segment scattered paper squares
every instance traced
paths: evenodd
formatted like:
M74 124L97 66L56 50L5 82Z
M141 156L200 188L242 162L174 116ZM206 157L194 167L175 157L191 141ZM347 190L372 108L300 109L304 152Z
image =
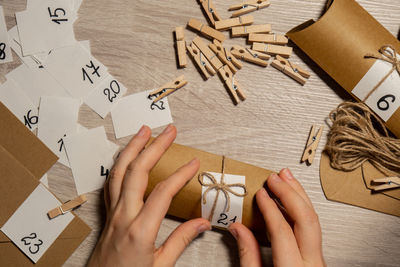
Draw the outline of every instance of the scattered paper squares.
M156 103L153 104L152 98L149 98L149 93L153 90L149 90L127 96L122 98L117 105L111 112L116 139L134 134L139 130L141 126L145 124L151 128L157 128L169 124L173 122L167 98L164 98Z
M39 260L46 251L74 218L73 213L67 213L50 220L47 215L48 211L62 204L46 189L44 185L40 184L37 187L8 220L1 229L3 233L7 235L12 241L22 251L35 263Z
M105 132L104 127L99 127L85 131L81 131L74 135L70 135L65 138L64 141L67 153L74 179L78 195L93 191L102 188L104 185L105 180L114 162L113 157L119 147L113 143L109 142Z
M14 61L13 60L12 53L11 54L10 39L7 30L7 28L4 15L3 8L4 7L0 6L0 63L5 63Z

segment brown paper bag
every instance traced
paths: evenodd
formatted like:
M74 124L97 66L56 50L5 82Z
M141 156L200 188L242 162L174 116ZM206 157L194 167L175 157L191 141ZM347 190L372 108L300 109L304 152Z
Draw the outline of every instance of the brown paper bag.
M0 189L0 227L7 221L22 203L38 185L41 177L57 160L56 156L33 134L0 102L0 180L1 184ZM90 229L82 220L75 216L71 222L64 230L57 239L36 264L35 264L9 240L7 236L0 231L0 266L61 266L90 233Z
M400 42L388 31L354 0L333 0L331 5L325 14L317 21L310 20L296 27L288 32L287 36L314 61L340 85L355 98L358 99L351 92L375 62L375 59L367 59L363 57L367 54L378 54L378 51L383 45L390 44L400 53ZM398 137L400 137L400 107L390 118L385 125Z
M202 172L214 172L221 173L222 167L222 156L220 156L192 148L177 144L173 144L167 151L156 166L153 169L150 174L149 183L146 192L146 197L149 195L157 183L169 177L174 171L194 157L198 158L201 164L199 172L174 198L167 214L187 220L194 218L201 217L201 202L202 190L197 178L198 174ZM268 170L238 161L227 158L225 158L225 173L237 175L242 175L246 177L246 186L249 194L243 198L243 208L242 223L251 229L255 232L265 232L265 225L261 214L256 206L255 195L258 189L262 188L268 177L273 172Z

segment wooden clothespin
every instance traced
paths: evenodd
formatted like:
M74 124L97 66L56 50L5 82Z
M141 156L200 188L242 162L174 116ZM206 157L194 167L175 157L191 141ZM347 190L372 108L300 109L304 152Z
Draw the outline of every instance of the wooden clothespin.
M231 15L231 17L235 17L243 15L254 11L268 7L270 4L269 0L248 0L250 1L245 1L239 4L236 4L229 7L228 11L238 10Z
M322 135L323 130L323 126L321 126L316 132L316 127L314 124L311 129L307 143L301 159L301 163L307 161L307 165L311 165L314 159L319 142Z
M275 55L280 55L280 56L288 58L292 53L293 48L291 47L269 44L254 42L252 48L253 50L270 54Z
M399 177L393 176L395 177L388 177L375 179L371 181L371 187L373 191L381 191L385 190L392 189L400 188L400 177Z
M176 27L175 31L176 39L176 44L177 52L179 67L182 68L186 67L187 62L186 55L186 43L184 39L184 28L182 27Z
M205 56L211 64L216 71L218 71L223 65L216 55L202 40L198 35L196 38L194 38L193 42L200 50Z
M52 219L62 214L69 212L85 203L87 200L87 199L86 195L81 195L77 197L76 198L66 202L60 206L49 211L47 214L50 219Z
M239 100L245 101L246 97L240 86L236 80L235 81L234 76L230 69L227 65L224 65L223 67L218 70L219 74L221 78L224 82L227 87L230 94L233 100L235 105L236 105L241 101Z
M244 48L236 45L231 48L231 52L237 59L241 59L245 61L259 65L265 67L268 65L268 61L264 61L269 59L270 57L269 55L257 52L248 48Z
M261 25L256 25L242 26L232 27L232 37L237 37L246 36L252 33L267 33L271 32L272 29L271 24L259 24Z
M285 74L298 82L302 85L304 85L309 77L310 77L310 73L297 65L296 65L292 63L288 60L278 55L277 55L275 61L274 59L271 65Z
M153 91L148 95L151 96L156 96L156 97L153 101L153 103L157 103L156 102L171 94L180 88L186 85L188 83L187 82L184 77L184 75L182 75L180 76L174 80L165 84L161 87Z
M239 66L239 69L243 66L242 65L234 56L230 55L229 51L224 48L221 43L217 40L214 40L212 44L208 44L211 49L218 57L222 62L224 64L228 66L233 73L234 75L238 70L238 68L235 66Z
M254 20L253 16L249 15L245 16L243 16L229 19L216 21L215 24L215 29L220 30L226 30L233 27L240 26L248 25L252 24Z
M222 20L221 19L221 18L218 14L214 5L211 0L200 0L202 7L212 25L214 26L216 21Z
M251 33L250 35L249 33L248 41L251 42L257 42L266 43L283 45L288 43L288 39L287 37L283 35L273 34L265 34Z
M192 45L188 46L187 45L187 50L201 72L205 79L209 79L210 75L214 75L216 72L210 63L202 53L198 47L193 43L190 44Z
M221 42L223 42L226 38L224 34L212 28L207 25L202 24L201 22L195 19L191 18L188 23L188 27L197 31L208 38L212 39L216 39Z

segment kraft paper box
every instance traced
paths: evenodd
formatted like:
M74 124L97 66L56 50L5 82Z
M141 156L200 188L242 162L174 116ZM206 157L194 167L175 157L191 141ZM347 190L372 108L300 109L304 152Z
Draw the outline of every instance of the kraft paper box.
M1 184L0 189L0 227L3 226L23 202L39 184L39 180L57 160L56 156L30 131L0 102L0 180ZM90 232L90 229L82 220L75 216L74 218L35 265L23 252L18 249L4 233L0 231L0 266L61 266L82 242Z
M397 52L397 58L400 59L400 42L365 10L353 0L333 0L330 7L322 17L317 21L310 20L296 27L288 32L287 36L341 86L355 98L362 101L384 77L394 65L372 58L365 58L366 53L380 55L378 51L383 45L391 45ZM385 81L365 102L379 116L386 122L386 126L398 137L400 137L400 74L395 70Z
M202 188L197 178L198 174L202 172L212 172L221 173L222 167L222 156L217 155L174 143L167 151L156 166L151 170L148 186L146 192L146 197L149 195L157 183L169 177L175 170L196 156L200 161L200 167L199 171L195 176L174 198L170 206L168 214L186 220L201 217L201 206ZM268 170L228 158L225 158L225 173L245 176L245 183L248 193L244 198L243 205L242 223L255 232L265 232L265 225L261 214L259 211L255 201L255 194L259 189L263 187L267 179L272 172Z

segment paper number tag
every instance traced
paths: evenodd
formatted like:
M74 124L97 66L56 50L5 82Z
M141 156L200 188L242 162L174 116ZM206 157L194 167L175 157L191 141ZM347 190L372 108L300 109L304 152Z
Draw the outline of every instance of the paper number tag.
M220 192L218 197L217 204L214 214L211 221L211 224L222 228L228 228L231 223L242 221L243 198L229 193L230 199L230 211L225 211L226 199L223 193L224 192ZM210 190L207 194L207 200L206 204L202 204L202 217L208 219L209 216L216 197L216 190ZM224 174L224 182L227 184L231 184L238 183L245 184L245 176L234 175L230 174ZM214 176L218 183L220 183L221 173L208 172ZM231 187L232 190L239 193L243 193L243 189L236 187ZM202 186L202 197L207 188L206 186ZM211 182L206 178L204 178L205 183Z
M1 228L2 232L8 236L12 241L16 245L35 263L36 263L68 225L72 221L74 217L70 212L50 220L47 215L48 211L62 204L40 183L36 188Z
M10 44L10 39L8 35L6 24L4 16L3 8L4 7L0 6L0 63L5 63L13 61Z
M397 71L393 71L392 73L372 95L366 100L365 104L371 108L374 112L386 122L387 122L400 106L400 76ZM376 84L378 84L392 68L391 64L382 60L377 60L374 64L351 92L360 99L363 100ZM396 56L400 59L400 54Z

